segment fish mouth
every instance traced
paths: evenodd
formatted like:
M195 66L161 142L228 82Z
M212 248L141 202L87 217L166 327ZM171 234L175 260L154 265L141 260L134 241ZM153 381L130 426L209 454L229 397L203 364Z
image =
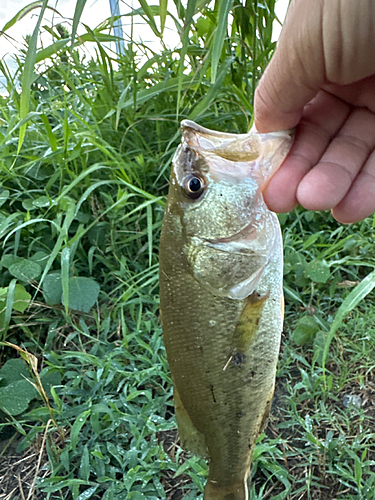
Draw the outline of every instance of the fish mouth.
M186 145L209 164L209 172L214 181L225 179L239 182L250 177L254 178L258 184L262 191L282 163L289 151L293 140L294 130L289 130L263 134L252 131L246 134L237 134L220 132L206 128L189 120L183 120L181 124L183 141Z
M221 138L236 139L242 136L247 136L253 133L261 136L264 135L270 135L283 137L288 135L293 138L295 130L294 128L264 134L260 133L253 127L249 133L242 134L223 132L207 128L191 120L186 119L181 121L180 125L182 130L187 129L191 129L203 136L208 136Z

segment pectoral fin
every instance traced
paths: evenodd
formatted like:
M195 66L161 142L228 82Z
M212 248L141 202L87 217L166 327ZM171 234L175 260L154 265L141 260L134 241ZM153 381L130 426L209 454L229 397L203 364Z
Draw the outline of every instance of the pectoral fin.
M258 330L258 325L261 318L264 306L269 295L260 296L255 292L247 298L245 302L244 308L238 322L232 341L233 347L235 352L240 352L245 353L251 344Z
M178 430L182 447L190 451L195 454L205 457L209 456L205 441L204 435L196 429L187 412L182 402L175 384L174 386L174 394L175 412L178 426Z

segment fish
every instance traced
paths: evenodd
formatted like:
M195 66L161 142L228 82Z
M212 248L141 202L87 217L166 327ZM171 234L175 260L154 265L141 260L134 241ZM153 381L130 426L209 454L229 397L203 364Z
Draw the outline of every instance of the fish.
M160 306L164 342L173 382L175 411L181 445L192 452L208 459L209 469L203 500L248 500L248 480L252 455L256 440L267 424L275 383L276 369L283 323L283 291L282 286L283 264L282 237L277 215L268 209L261 193L288 153L293 139L291 131L262 134L252 132L245 134L224 133L209 129L186 119L181 122L182 138L174 156L166 206L162 227L159 252Z

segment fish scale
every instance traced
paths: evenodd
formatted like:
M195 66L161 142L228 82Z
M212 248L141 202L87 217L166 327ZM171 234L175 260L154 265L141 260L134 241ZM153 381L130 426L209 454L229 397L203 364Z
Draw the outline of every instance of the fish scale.
M254 445L267 420L273 392L282 325L282 245L277 216L268 210L261 196L261 189L286 155L291 143L291 134L287 132L271 134L224 134L206 129L186 120L182 125L182 144L174 159L166 210L163 223L160 248L160 298L164 340L175 390L175 409L182 445L193 452L208 457L209 473L204 495L204 500L246 500L248 496L247 482ZM191 184L196 191L188 191Z

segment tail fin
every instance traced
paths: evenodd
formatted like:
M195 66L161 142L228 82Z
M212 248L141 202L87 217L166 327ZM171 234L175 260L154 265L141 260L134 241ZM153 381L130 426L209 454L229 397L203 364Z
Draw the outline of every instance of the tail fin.
M209 479L208 480L204 492L204 500L248 500L248 495L247 478L242 482L235 483L229 486L221 486L217 483Z

